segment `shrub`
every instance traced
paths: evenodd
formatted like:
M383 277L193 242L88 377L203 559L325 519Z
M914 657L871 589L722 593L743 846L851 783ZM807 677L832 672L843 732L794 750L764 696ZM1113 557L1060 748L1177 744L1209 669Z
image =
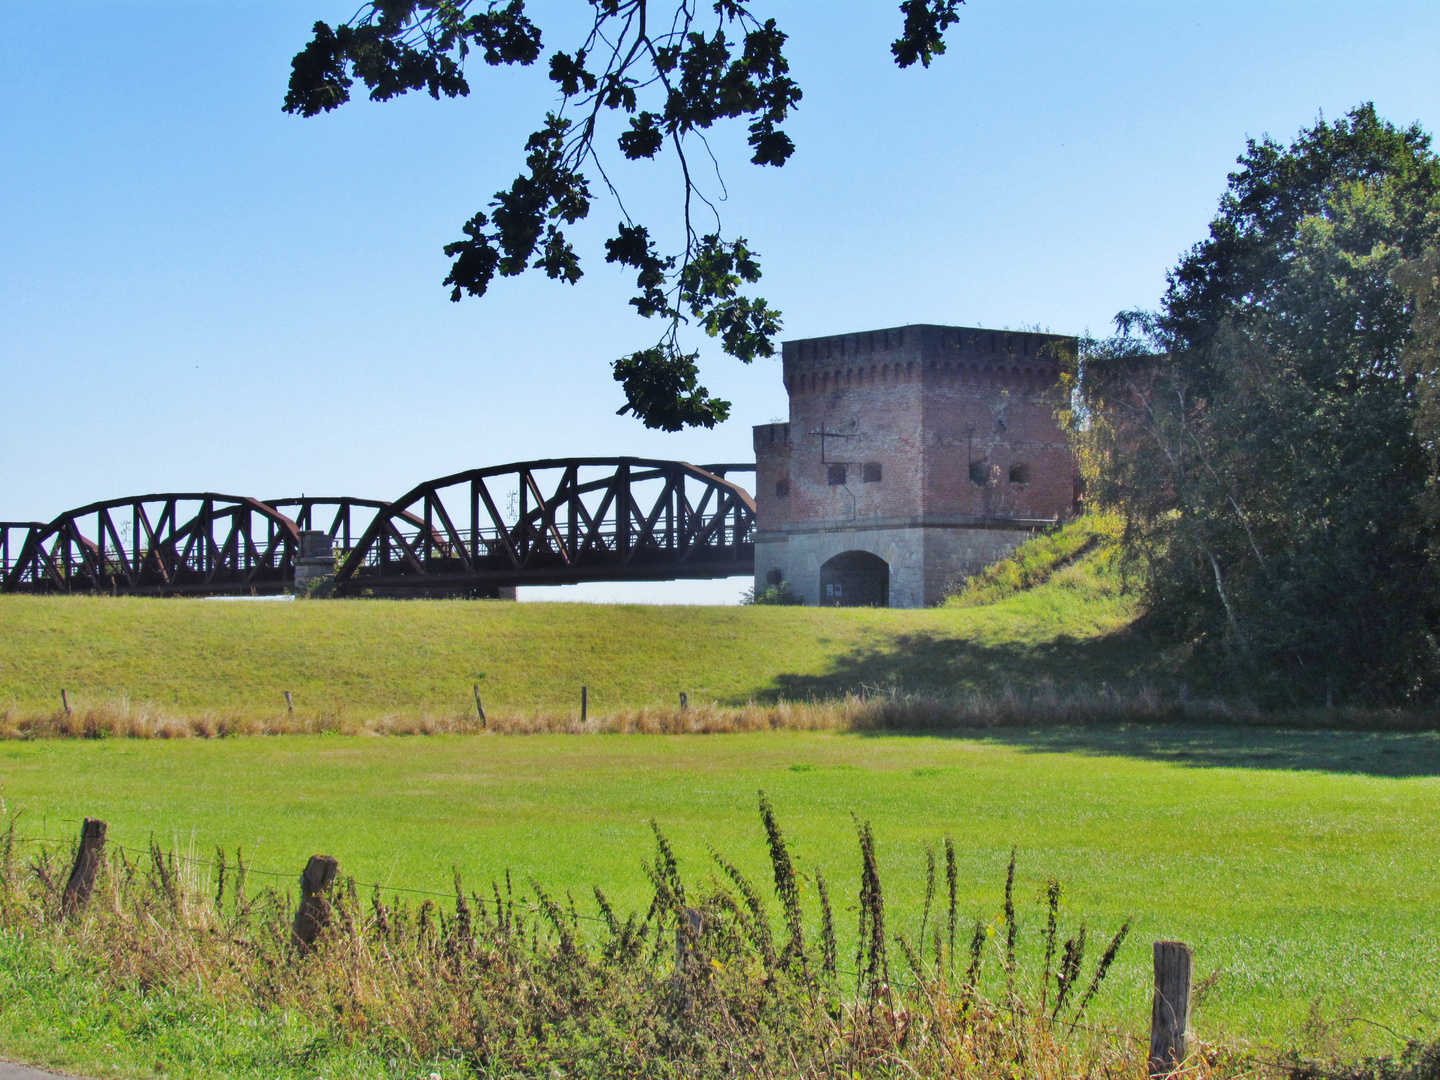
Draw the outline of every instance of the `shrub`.
M582 914L573 896L554 897L532 878L523 891L508 876L484 892L466 892L457 876L452 901L364 895L353 880L338 883L325 898L322 931L313 948L297 950L291 937L292 899L272 888L251 893L251 873L240 860L188 861L152 845L146 853L112 847L95 894L78 919L61 914L64 861L42 846L26 874L16 865L13 823L0 872L0 936L48 942L57 963L93 982L207 1006L237 1026L284 1012L305 1017L333 1041L397 1063L432 1060L444 1052L475 1076L688 1077L1056 1076L1097 1078L1139 1073L1144 1055L1134 1044L1077 1027L1128 933L1123 925L1097 962L1087 955L1085 925L1060 943L1058 881L1044 890L1043 969L1028 974L1018 971L1013 853L1000 925L963 918L958 908L956 845L944 842L945 890L940 893L937 853L929 855L921 923L898 934L888 924L872 829L857 822L861 884L854 970L841 966L826 878L814 871L815 910L806 911L797 869L771 805L761 793L760 810L783 921L772 927L763 890L717 851L710 878L685 877L665 835L656 826L649 909L620 915L597 886L594 915ZM161 1069L167 1048L153 1044L145 1061ZM148 1028L123 1034L144 1046Z
M757 592L753 587L742 594L741 603L752 605L783 605L790 606L805 604L805 598L793 592L789 581L783 580Z

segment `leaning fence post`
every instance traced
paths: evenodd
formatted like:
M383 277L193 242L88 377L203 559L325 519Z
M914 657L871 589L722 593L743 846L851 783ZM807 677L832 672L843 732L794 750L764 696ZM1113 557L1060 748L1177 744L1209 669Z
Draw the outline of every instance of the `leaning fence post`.
M60 694L62 701L62 705L65 716L71 716L71 708L68 701L68 696L65 689L61 688Z
M74 864L63 893L62 909L66 915L76 915L87 902L93 890L103 855L107 825L103 820L84 818L79 846Z
M586 722L588 709L588 687L582 684L581 693L581 702L580 719L582 723Z
M478 683L473 686L475 702L478 716L483 728L487 722L482 703Z
M297 909L292 929L292 942L301 955L310 951L320 931L328 921L330 908L323 894L333 883L338 872L338 861L331 856L312 855L301 876L301 900Z
M1160 941L1153 944L1154 984L1151 1038L1148 1064L1150 1077L1154 1078L1172 1075L1188 1058L1191 1044L1190 1023L1193 953L1184 943Z

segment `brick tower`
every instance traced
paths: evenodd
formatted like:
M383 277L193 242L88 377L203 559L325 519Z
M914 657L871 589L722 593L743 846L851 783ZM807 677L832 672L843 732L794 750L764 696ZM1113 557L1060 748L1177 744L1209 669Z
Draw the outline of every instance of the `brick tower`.
M782 369L789 398L789 422L756 426L756 591L784 580L809 604L919 607L936 603L968 577L1075 510L1079 497L1076 465L1054 415L1059 393L1055 345L1073 346L1075 340L1055 335L915 324L886 330L785 342Z

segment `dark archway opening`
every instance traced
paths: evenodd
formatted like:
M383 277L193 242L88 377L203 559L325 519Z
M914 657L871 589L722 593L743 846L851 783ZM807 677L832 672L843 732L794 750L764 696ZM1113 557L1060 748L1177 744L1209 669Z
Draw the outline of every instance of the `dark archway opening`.
M833 557L821 566L820 606L863 606L888 607L889 566L884 560L873 554L862 551L847 551Z

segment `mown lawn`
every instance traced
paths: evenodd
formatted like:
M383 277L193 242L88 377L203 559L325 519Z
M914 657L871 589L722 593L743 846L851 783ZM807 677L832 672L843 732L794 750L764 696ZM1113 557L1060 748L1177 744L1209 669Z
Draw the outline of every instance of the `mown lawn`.
M1125 629L1136 616L1136 599L1094 560L1062 570L1043 586L982 608L911 611L758 607L670 607L446 601L305 601L259 604L120 598L0 596L0 710L20 714L58 710L61 687L77 709L123 701L175 710L284 711L283 691L292 691L297 714L322 711L362 717L392 711L456 713L472 709L471 684L479 683L487 708L513 711L578 709L579 686L588 685L592 712L675 704L682 690L694 701L724 704L837 696L870 685L920 692L1005 689L1048 678L1066 686L1175 681L1153 646Z
M330 852L361 882L447 891L453 865L475 889L506 872L576 896L581 911L593 911L590 885L601 884L623 909L647 899L641 864L652 852L651 818L673 839L689 875L711 874L708 843L734 858L759 883L769 880L755 807L758 788L770 793L805 871L823 866L835 892L842 929L851 931L859 865L850 813L873 822L879 842L891 931L912 933L918 922L925 846L954 835L960 851L962 912L967 921L999 915L1004 866L1012 844L1018 848L1021 913L1033 931L1041 916L1035 895L1051 873L1067 883L1066 918L1107 936L1129 915L1134 926L1100 1015L1139 1030L1148 1022L1149 942L1174 937L1195 945L1199 976L1220 972L1197 1017L1200 1032L1282 1039L1299 1028L1315 1001L1327 1017L1362 1016L1406 1033L1429 1028L1440 1005L1437 852L1440 848L1440 739L1428 734L1140 728L990 733L984 739L792 733L709 736L449 736L402 738L308 736L172 741L40 741L0 747L4 802L26 836L71 837L83 814L105 818L116 843L142 849L151 838L208 857L217 844L236 849L288 889L308 854ZM19 1038L17 1006L0 1003L0 1047Z

